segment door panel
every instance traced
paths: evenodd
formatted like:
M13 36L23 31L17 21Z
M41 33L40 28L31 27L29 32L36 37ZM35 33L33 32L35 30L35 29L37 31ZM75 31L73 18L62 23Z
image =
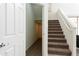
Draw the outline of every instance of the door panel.
M10 3L12 4L7 4L6 7L7 12L6 13L5 25L6 29L5 27L6 35L11 35L15 33L15 19L14 10L15 12L14 8L14 4Z

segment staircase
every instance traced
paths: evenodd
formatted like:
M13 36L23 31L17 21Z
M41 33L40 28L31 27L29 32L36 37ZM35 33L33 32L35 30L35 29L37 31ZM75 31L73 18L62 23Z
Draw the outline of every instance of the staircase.
M71 50L70 52L69 47L67 43L64 35L59 22L58 20L48 20L48 55L57 55L70 56L71 54Z

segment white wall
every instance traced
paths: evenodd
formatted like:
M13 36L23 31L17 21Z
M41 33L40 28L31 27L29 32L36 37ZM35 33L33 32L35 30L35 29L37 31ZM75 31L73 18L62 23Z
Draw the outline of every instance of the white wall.
M56 9L58 8L54 8L57 6L52 6L54 5L50 3L48 6L48 19L51 20L56 20L57 19L56 14Z
M54 3L51 5L52 9L51 7L52 11L51 14L52 12L52 19L57 19L56 14L56 13L58 9L59 8L60 8L69 16L79 16L79 4L67 3Z
M40 4L32 3L31 5L34 16L35 20L42 20L42 5Z
M31 5L30 4L26 4L26 51L36 40L34 32L35 34L35 27L34 20L34 16L32 12Z
M60 8L61 8L67 16L79 16L79 4L71 3L53 3L52 6L52 12L53 16L52 14L52 19L57 19L56 14L56 13L59 7ZM77 23L75 18L72 18L68 20L71 24L72 25L77 27ZM76 31L79 36L79 26L78 28L78 32ZM51 16L51 15L50 14L50 16ZM72 21L71 22L71 20L72 20Z

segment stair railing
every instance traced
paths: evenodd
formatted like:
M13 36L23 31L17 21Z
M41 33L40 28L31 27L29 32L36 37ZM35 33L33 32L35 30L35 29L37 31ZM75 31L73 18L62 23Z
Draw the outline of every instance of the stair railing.
M66 39L69 46L70 51L71 49L72 55L76 55L76 27L73 26L69 23L68 18L65 13L64 13L62 9L58 9L57 13L57 17L59 21L63 32L65 36L65 40Z

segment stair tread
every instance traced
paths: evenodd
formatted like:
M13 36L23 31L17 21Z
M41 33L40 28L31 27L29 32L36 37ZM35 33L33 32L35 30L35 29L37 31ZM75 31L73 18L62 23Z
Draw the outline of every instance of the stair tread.
M47 28L50 29L62 29L60 28Z
M50 26L61 26L59 25L47 25Z
M52 39L59 40L65 40L65 38L49 38L47 39L54 40Z
M48 40L54 41L52 40L57 41L66 41L66 39L64 38L48 38Z
M50 26L61 26L59 25L47 25Z
M66 39L64 38L48 38L48 42L59 42L66 43Z
M60 23L56 21L57 22L52 21L54 22L47 22L50 24L51 23L53 24L58 23L56 24Z
M61 28L61 26L57 26L56 24L56 26L52 25L49 25L48 28L54 27L55 28Z
M58 52L69 53L70 53L72 52L68 49L56 48L49 47L48 49L49 51L53 51L56 52L54 51Z
M62 34L48 34L48 36L50 35L61 36L65 36Z
M47 23L50 25L60 25L60 23Z
M59 29L60 30L62 28L47 28L50 29Z
M62 32L62 30L60 29L54 29L56 30L52 29L48 29L49 31L54 32L58 32L58 31Z
M48 54L48 56L64 56L64 55L52 54Z
M61 32L63 31L59 31L55 30L57 31L47 31L50 32Z
M68 44L67 43L55 42L48 42L48 44L55 45L63 45L64 47L64 45L68 46Z
M47 25L61 25L58 23L50 23Z
M53 31L57 32L61 31L62 33L62 30L58 28L54 29L56 30L52 29L51 30L49 29L47 30L52 31L55 32Z
M54 19L56 20L47 20L50 21L58 21L58 19Z
M60 22L58 21L47 21L50 22Z
M54 23L52 22L56 23L59 23L59 21L48 21L48 23Z
M50 26L59 26L61 25L57 25L53 24L55 25L51 24L53 25L47 25Z

